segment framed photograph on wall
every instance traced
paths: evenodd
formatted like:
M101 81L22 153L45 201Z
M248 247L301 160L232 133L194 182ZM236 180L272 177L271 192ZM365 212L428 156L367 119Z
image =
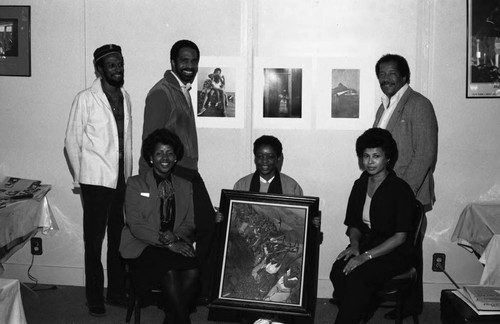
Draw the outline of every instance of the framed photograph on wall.
M221 194L220 211L225 215L224 222L220 225L217 236L217 261L213 288L211 294L210 308L262 313L273 313L292 316L314 317L317 283L320 232L318 228L312 225L312 221L319 213L319 197L301 197L227 190L222 190Z
M215 128L243 128L244 124L244 112L245 96L244 71L245 71L243 59L238 57L204 57L202 56L199 63L198 72L191 91L191 96L195 113L196 123L198 127Z
M366 58L348 58L340 57L338 58L319 58L317 64L317 84L314 96L316 100L316 120L317 128L322 129L344 129L348 130L365 129L369 128L373 122L375 114L374 93L373 93L375 78L374 66L370 68L369 60Z
M0 6L0 76L31 76L30 30L30 6Z
M500 98L500 3L496 1L468 0L467 9L467 80L466 98Z
M253 105L254 125L255 128L276 129L297 129L310 127L311 113L311 102L310 98L311 88L311 60L306 58L274 58L256 57L254 63L254 101Z

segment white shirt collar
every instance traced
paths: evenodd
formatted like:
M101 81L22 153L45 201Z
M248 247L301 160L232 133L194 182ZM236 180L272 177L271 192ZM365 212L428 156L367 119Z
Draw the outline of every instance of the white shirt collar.
M178 82L180 87L182 88L180 89L184 89L188 91L191 89L191 83L188 83L184 84L176 74L172 71L170 71L174 77L175 77Z
M396 94L395 94L390 98L386 95L384 94L383 93L381 98L384 108L387 109L389 105L389 103L392 107L395 103L397 106L397 104L407 89L408 89L409 85L407 82L406 84L401 87Z
M260 178L260 182L267 184L271 183L275 177L274 175L271 179L268 180L264 179L261 175Z

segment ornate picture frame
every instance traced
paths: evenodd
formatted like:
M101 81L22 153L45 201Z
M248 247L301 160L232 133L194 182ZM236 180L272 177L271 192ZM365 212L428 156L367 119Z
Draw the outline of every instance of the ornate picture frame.
M225 215L224 220L219 226L217 237L217 261L214 282L211 293L210 308L256 313L265 313L314 318L317 290L320 230L312 224L312 220L319 214L319 197L302 197L228 190L222 190L221 194L220 211Z

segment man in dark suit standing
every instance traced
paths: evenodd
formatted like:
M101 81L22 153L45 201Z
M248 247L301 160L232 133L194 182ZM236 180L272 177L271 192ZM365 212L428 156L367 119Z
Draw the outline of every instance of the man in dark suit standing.
M438 142L438 126L436 116L431 102L421 94L415 91L409 86L410 80L410 70L406 59L400 55L386 54L380 58L376 65L376 74L383 94L382 103L378 109L373 127L383 128L390 131L397 144L399 154L394 170L398 176L406 181L412 188L417 198L422 204L426 212L431 210L435 201L434 182L433 174L437 160ZM405 303L403 311L403 315L408 315L421 313L423 305L422 276L422 254L420 250L416 267L418 274L418 291L414 291ZM389 312L385 318L394 318L395 312Z
M215 227L215 212L204 182L198 170L198 139L194 112L189 91L197 73L200 54L199 48L194 42L187 40L179 40L172 47L170 53L171 70L167 70L162 77L148 93L144 110L143 139L157 129L165 128L175 133L181 140L184 146L184 157L176 166L173 171L175 175L190 181L193 187L194 220L196 229L196 252L200 265L202 285L200 303L207 303L214 266L213 262L214 254L213 244ZM145 159L141 158L139 164L139 173L143 174L150 168Z

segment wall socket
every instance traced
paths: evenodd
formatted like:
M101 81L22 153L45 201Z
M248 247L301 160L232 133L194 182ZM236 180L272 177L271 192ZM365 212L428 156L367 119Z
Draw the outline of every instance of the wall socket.
M437 272L443 272L445 271L445 267L446 255L443 253L435 253L433 254L432 265L432 271Z
M31 254L34 255L42 255L43 252L42 247L42 239L38 237L34 237L32 238L31 239Z

